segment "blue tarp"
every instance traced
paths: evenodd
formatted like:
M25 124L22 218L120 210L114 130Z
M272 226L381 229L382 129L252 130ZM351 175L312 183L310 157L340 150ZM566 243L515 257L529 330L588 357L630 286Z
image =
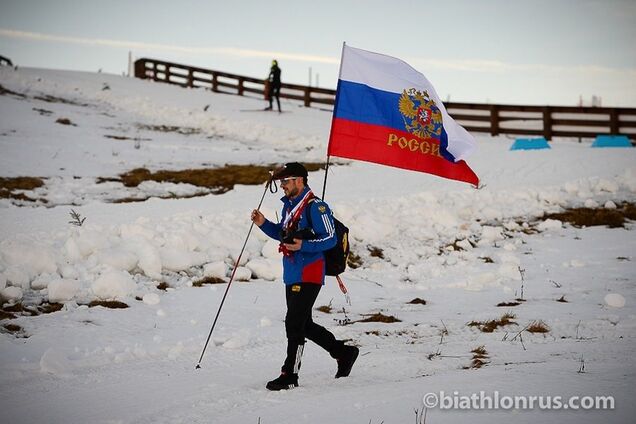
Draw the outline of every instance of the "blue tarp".
M610 135L598 135L593 143L590 147L632 147L631 143L627 136L623 135L612 136Z
M517 138L513 144L511 145L510 150L524 150L547 149L551 149L547 141L543 136L538 138Z

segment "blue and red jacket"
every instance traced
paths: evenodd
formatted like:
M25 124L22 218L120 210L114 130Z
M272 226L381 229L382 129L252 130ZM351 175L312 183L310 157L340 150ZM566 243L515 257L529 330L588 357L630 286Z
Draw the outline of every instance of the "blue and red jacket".
M310 228L309 220L306 215L311 212L311 228L314 233L314 239L303 239L300 251L291 252L291 256L283 256L283 282L287 285L303 282L320 284L324 284L325 272L325 261L323 252L334 247L337 241L332 213L328 205L318 198L314 198L304 209L299 219L297 229L299 230ZM281 222L284 222L287 215L301 200L310 189L306 187L294 200L286 197L281 198L283 205ZM274 239L280 241L283 227L281 223L276 224L266 219L260 228L265 234Z

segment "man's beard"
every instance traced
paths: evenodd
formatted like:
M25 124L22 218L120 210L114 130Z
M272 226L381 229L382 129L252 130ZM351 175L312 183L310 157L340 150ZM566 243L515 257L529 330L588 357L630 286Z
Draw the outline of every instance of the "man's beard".
M296 187L290 188L287 196L289 198L293 198L297 196L300 192L300 190Z

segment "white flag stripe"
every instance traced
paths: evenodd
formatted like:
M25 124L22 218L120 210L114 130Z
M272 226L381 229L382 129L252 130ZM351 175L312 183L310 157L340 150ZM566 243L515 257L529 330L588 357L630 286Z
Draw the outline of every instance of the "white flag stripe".
M448 114L444 105L433 86L424 75L405 62L397 58L344 45L340 80L363 84L374 89L400 94L406 89L414 88L420 91L427 91L430 97L441 111L444 128L448 136L448 143L447 150L458 160L465 159L476 149L476 143L473 137L462 127L455 122Z

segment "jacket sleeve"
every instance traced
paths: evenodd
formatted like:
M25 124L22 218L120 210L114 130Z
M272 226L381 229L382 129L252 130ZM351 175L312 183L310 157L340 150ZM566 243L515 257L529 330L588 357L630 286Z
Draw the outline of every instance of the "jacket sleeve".
M301 252L316 252L328 250L335 246L337 241L332 213L327 204L319 200L316 200L309 204L307 212L311 214L311 221L315 237L314 239L303 240L301 247Z
M274 239L280 241L280 237L282 228L282 224L276 224L266 219L262 226L259 227L265 234Z

